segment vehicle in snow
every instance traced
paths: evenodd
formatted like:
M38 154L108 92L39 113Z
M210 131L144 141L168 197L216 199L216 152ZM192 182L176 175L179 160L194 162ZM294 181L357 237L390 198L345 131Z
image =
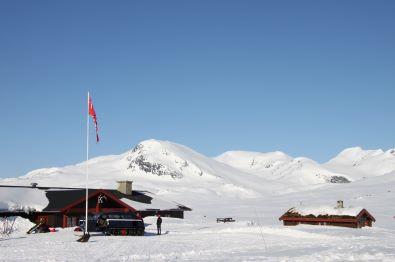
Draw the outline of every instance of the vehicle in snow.
M106 219L105 225L103 228L103 233L107 235L136 235L140 236L144 235L145 230L145 226L143 220L141 219Z
M221 222L225 223L230 222L235 222L235 220L231 217L227 217L225 218L217 218L217 223Z
M132 213L109 213L105 214L102 214L98 216L90 217L88 219L88 232L102 232L106 235L144 235L145 227L143 219L139 217ZM85 219L80 219L80 225L77 229L80 231L84 231L85 223Z

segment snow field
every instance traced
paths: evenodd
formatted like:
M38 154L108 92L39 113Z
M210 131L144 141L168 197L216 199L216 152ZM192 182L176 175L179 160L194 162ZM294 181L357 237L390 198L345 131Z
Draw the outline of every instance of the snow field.
M156 235L155 217L145 218L147 226L145 236L103 236L99 234L92 235L89 243L79 243L75 241L77 237L71 229L61 229L55 233L26 235L22 232L18 232L11 237L0 239L0 261L7 261L214 261L362 261L395 261L395 231L378 228L372 228L359 230L343 228L306 226L290 227L284 227L280 225L266 226L260 226L254 219L232 223L216 223L212 221L197 220L192 218L183 220L168 218L163 218L162 233L161 237Z

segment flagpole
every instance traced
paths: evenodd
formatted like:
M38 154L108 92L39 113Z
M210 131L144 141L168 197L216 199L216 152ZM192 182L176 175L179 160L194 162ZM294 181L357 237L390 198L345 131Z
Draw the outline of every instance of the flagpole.
M89 155L89 99L90 97L89 92L88 90L87 103L87 124L86 143L86 195L85 193L86 198L85 205L86 205L85 216L85 230L84 234L88 234L88 179L89 169L88 165Z

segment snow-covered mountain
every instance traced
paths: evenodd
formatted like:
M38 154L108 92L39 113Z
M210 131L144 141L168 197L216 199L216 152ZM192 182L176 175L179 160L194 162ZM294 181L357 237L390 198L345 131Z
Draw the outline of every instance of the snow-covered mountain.
M89 160L89 186L93 188L116 188L116 180L133 180L135 189L146 190L180 201L178 196L185 193L193 200L197 198L204 199L220 198L227 197L240 199L253 198L266 194L270 194L274 192L283 192L285 187L281 184L271 183L267 180L258 176L239 170L198 153L187 147L172 142L153 140L148 140L140 143L131 150L123 154L99 157ZM0 184L21 185L28 185L33 182L43 186L60 186L83 187L85 182L86 161L75 165L34 170L26 175L18 178L11 178L0 180ZM190 203L186 198L186 205Z
M332 172L324 168L319 164L312 160L304 157L293 158L281 152L264 153L239 151L230 151L216 157L216 160L244 171L245 172L254 174L262 177L266 179L280 181L284 183L299 185L310 185L324 183L348 183L351 179L347 176L340 173Z
M365 177L382 175L395 170L395 154L393 149L385 152L381 150L363 150L359 148L350 148L345 150L328 162L322 165L310 159L303 157L294 158L279 151L267 153L238 151L229 151L215 158L208 157L182 145L166 141L152 140L147 140L138 144L131 150L123 154L98 157L89 160L90 180L90 187L115 187L116 180L127 179L133 180L136 186L156 192L179 192L190 191L209 192L216 195L230 195L243 198L247 198L269 193L281 194L287 192L306 190L327 184L352 182ZM21 177L4 179L0 180L2 184L28 185L33 182L48 186L84 186L86 162L80 164L63 167L46 168L35 170Z
M196 152L189 148L182 145L166 141L148 140L140 143L132 150L124 155L122 159L126 165L124 168L125 172L132 179L152 189L161 191L165 188L169 191L189 191L197 190L201 192L205 192L210 191L211 194L228 195L235 195L242 198L247 198L256 196L264 192L261 185L265 184L266 180L245 172L239 170Z
M395 170L395 150L391 149L386 151L380 150L364 150L359 147L344 149L340 154L323 165L326 168L331 171L340 173L345 174L350 177L354 180L356 180L368 177L377 176L383 175L391 172Z

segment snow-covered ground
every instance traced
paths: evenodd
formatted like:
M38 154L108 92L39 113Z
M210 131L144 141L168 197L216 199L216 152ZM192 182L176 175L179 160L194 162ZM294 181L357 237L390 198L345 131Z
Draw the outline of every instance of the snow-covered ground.
M279 224L272 225L262 222L262 217L254 217L241 219L234 223L217 223L208 217L194 218L188 218L183 220L168 218L163 219L162 235L156 236L155 219L151 217L144 220L147 225L145 236L105 236L98 234L93 235L88 243L82 243L76 242L77 237L71 229L61 229L54 233L27 235L22 232L17 232L10 237L0 239L0 260L5 261L179 261L183 260L194 261L395 261L395 230L379 227L356 229L308 226L284 227Z
M149 140L141 143L132 150L121 155L101 157L89 160L92 187L115 188L117 180L133 179L135 189L148 190L162 199L178 202L192 208L192 212L186 212L184 220L164 218L162 236L156 236L154 218L146 218L147 228L145 237L114 237L94 235L89 243L77 243L73 230L60 228L57 233L26 235L22 229L0 239L0 260L7 261L29 260L34 261L134 261L138 260L149 261L206 260L225 261L395 261L395 171L395 157L392 151L367 151L357 148L346 150L324 165L306 158L293 158L280 152L262 153L232 151L213 159L198 153L184 146L164 141ZM327 226L309 226L283 227L278 218L291 207L314 212L336 206L336 200L343 200L346 209L365 208L377 219L372 228L352 229ZM84 186L84 163L72 166L36 170L22 177L0 180L0 184L25 185L35 182L43 186ZM233 223L216 223L216 217L232 217L237 221ZM345 180L331 180L332 176L348 178L349 183L337 183ZM8 200L2 204L9 206ZM15 204L18 199L12 199Z

